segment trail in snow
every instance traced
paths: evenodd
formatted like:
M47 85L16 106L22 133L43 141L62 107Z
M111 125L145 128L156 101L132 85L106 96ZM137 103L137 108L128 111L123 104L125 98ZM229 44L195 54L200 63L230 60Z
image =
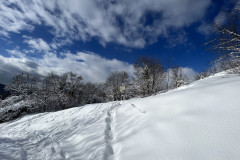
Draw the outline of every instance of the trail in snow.
M105 151L104 160L113 160L114 151L113 150L112 142L113 138L112 123L113 118L111 112L114 109L115 105L114 103L113 105L107 112L107 117L105 119L106 124L105 133L106 151L105 149Z
M93 105L88 105L83 108L75 108L58 112L37 114L37 115L26 116L12 122L5 123L0 125L0 159L3 160L16 159L20 160L31 159L37 160L50 159L72 159L70 160L87 159L101 160L104 159L113 159L113 132L112 134L113 126L112 122L113 118L112 113L116 107L120 106L120 103L114 103L99 104Z

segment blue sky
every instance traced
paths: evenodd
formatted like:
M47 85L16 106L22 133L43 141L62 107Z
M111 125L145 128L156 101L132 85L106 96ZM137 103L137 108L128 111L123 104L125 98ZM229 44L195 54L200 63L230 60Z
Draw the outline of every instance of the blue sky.
M55 72L59 74L69 71L72 71L82 75L85 81L100 82L104 81L109 72L120 70L124 70L131 74L133 73L133 63L141 56L149 56L155 58L159 58L165 66L168 59L172 66L182 66L189 75L193 75L206 69L209 67L209 62L213 61L216 55L208 52L200 46L214 36L210 31L213 22L220 23L225 19L223 9L234 7L234 1L220 0L140 0L136 1L122 0L42 0L9 0L0 2L0 83L8 83L13 76L20 72L30 72L30 73L43 76L50 72Z

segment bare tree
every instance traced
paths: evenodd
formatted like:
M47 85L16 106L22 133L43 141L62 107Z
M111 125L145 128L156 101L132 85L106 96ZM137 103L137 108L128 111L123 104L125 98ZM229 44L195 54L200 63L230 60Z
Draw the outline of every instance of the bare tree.
M167 67L167 72L166 79L167 81L166 84L167 82L166 87L168 91L169 89L170 75L170 71L171 65L169 57L166 62L168 63L166 63Z
M221 71L226 71L231 68L229 61L230 60L224 60L226 61L222 61L219 63L219 67Z
M217 67L215 65L211 67L208 69L209 76L210 75L215 75L218 71Z
M240 65L240 8L238 4L237 7L225 14L226 18L226 21L221 23L222 24L215 24L214 27L215 33L217 34L216 38L203 45L208 46L209 50L210 49L216 52L220 53L220 55L216 61L216 62L221 61L230 61L234 62L234 67L239 67ZM240 69L236 71L240 73Z
M186 74L183 73L182 67L175 67L171 69L171 84L172 88L176 88L181 86L184 85L188 84L189 83L189 79Z
M209 76L208 72L204 71L195 76L195 79L198 80L203 79Z
M77 75L71 72L69 72L60 76L53 73L48 74L41 82L38 87L38 90L34 93L34 97L36 102L36 108L41 110L42 111L54 111L72 107L81 104L82 100L82 90L81 84L82 86L81 80L82 80L81 76L77 76Z
M8 84L5 88L6 91L10 91L12 94L19 95L26 95L24 96L31 94L36 88L36 86L37 78L33 76L28 73L21 73L13 77L12 81L9 85Z
M110 99L115 100L121 100L121 97L120 86L123 85L127 86L129 83L129 78L128 74L124 71L116 71L111 73L110 73L106 80L106 81L105 85L106 83L107 94Z
M104 84L101 83L99 84L89 82L82 85L83 96L82 94L83 98L83 103L86 104L96 103L105 102L106 100L106 92L105 88L106 88Z
M134 65L135 72L134 75L134 80L136 83L137 89L140 95L143 96L148 96L156 93L161 90L161 88L160 84L162 83L165 76L164 68L163 67L161 63L158 59L149 58L145 57L141 57Z
M66 87L64 89L65 94L67 95L70 100L69 103L70 106L75 106L73 105L80 104L82 102L82 98L83 92L82 94L82 89L81 89L83 84L82 84L81 80L82 82L82 78L81 76L77 76L77 74L70 72L63 74L63 77L67 77L66 82Z

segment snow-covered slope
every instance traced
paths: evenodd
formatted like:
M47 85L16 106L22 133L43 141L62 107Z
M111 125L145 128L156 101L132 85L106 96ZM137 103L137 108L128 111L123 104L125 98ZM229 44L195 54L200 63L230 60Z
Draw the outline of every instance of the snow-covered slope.
M135 99L126 101L89 105L52 113L45 113L25 116L17 120L11 122L0 124L0 159L30 159L35 160L39 159L44 160L52 159L103 160L240 160L240 77L230 76L226 76L222 73L215 76L204 79L163 94L141 99Z

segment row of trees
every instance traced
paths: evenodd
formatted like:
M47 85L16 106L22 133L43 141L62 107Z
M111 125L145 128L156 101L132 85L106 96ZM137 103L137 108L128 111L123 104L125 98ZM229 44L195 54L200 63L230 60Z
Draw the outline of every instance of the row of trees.
M189 83L189 79L186 74L184 74L182 67L177 67L165 69L162 64L158 59L149 58L145 57L141 57L134 65L135 72L131 78L125 71L118 71L110 73L106 80L105 85L107 89L106 95L108 96L108 100L120 100L122 94L119 88L122 85L124 85L126 89L124 95L125 98L127 99L135 97L144 97L156 94L160 92L179 87L185 85Z
M89 103L100 102L102 101L101 97L104 97L104 93L102 93L103 89L103 84L83 83L82 81L82 77L72 72L69 72L62 75L58 75L53 73L48 74L44 79L40 80L33 76L28 73L22 73L14 77L11 84L7 85L5 89L13 95L21 96L25 100L30 100L34 102L30 110L34 112L53 111L69 108L75 106Z
M12 95L22 96L24 99L31 100L33 103L30 109L31 112L55 111L89 103L94 103L110 101L121 100L123 96L127 99L135 97L146 97L168 89L175 88L189 83L189 79L183 72L181 67L175 67L166 71L160 61L152 58L142 57L133 65L135 70L134 75L130 77L125 71L117 71L110 73L106 79L105 83L84 83L82 77L74 73L70 72L60 75L52 73L49 74L41 80L27 73L22 73L14 77L11 84L7 85L5 89L11 92ZM124 93L119 90L121 85L125 86L125 91Z
M233 62L232 59L228 60L218 61L210 67L209 66L208 70L202 72L195 76L195 80L197 80L205 78L213 75L220 72L225 71L230 74L240 75L240 70L239 65L236 64L238 63Z

